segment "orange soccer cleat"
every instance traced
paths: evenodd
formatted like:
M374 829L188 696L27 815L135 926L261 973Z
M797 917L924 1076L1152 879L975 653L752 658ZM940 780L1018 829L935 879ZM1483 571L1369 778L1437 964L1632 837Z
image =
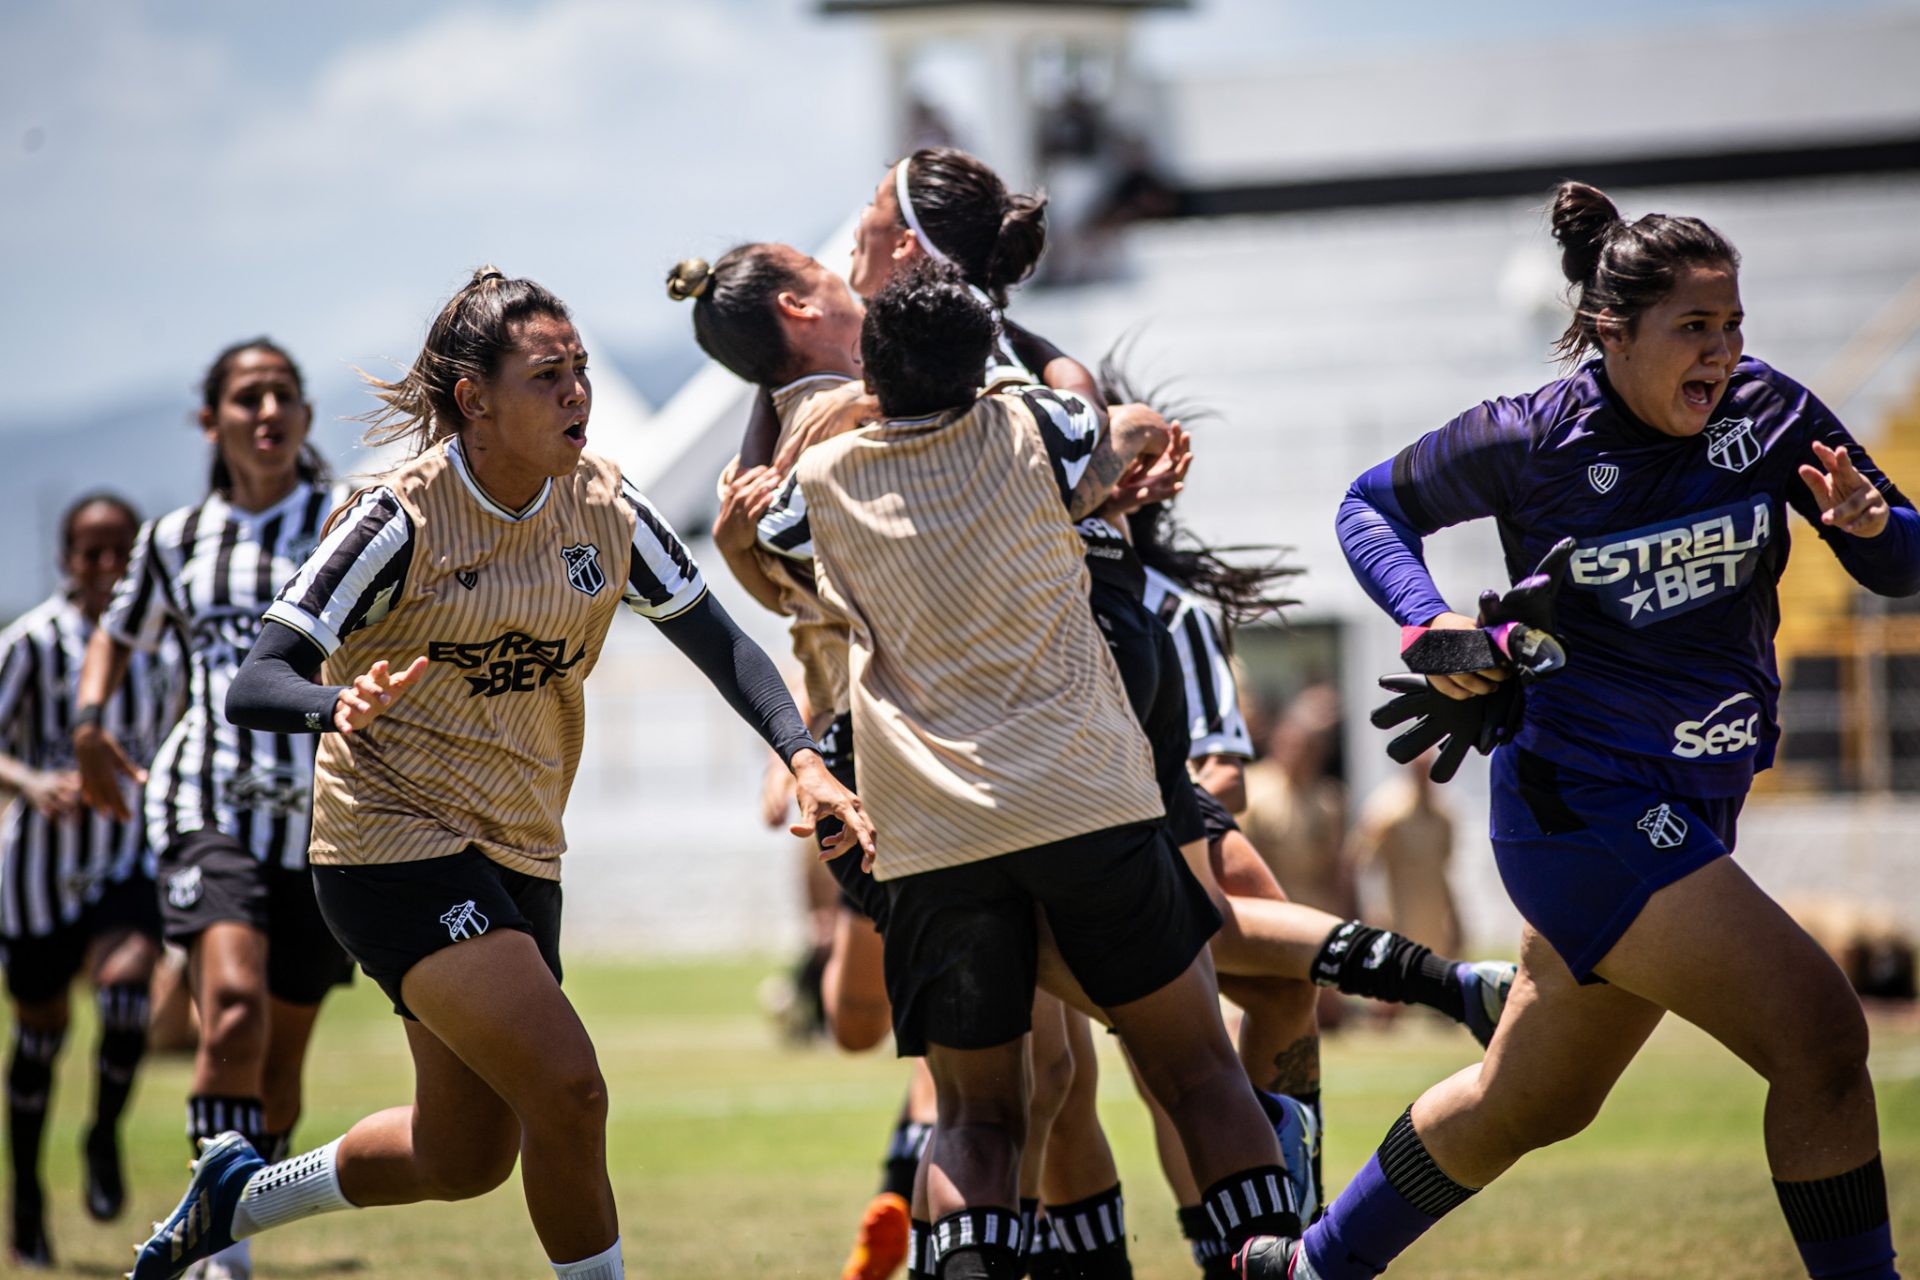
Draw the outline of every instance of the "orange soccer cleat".
M884 1192L875 1196L863 1214L857 1238L841 1273L841 1280L887 1280L906 1259L909 1246L910 1212L907 1202L897 1194Z

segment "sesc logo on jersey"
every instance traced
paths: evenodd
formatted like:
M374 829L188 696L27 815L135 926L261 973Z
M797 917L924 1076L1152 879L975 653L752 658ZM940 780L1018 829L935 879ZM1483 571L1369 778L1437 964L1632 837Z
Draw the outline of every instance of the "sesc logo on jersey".
M1594 592L1605 614L1636 628L1695 609L1719 594L1746 586L1771 535L1771 504L1758 497L1619 534L1581 541L1569 564L1570 581Z
M1759 744L1758 726L1761 716L1752 693L1742 692L1729 697L1699 719L1684 721L1674 726L1672 754L1683 759L1695 759L1703 756L1712 757L1742 752Z

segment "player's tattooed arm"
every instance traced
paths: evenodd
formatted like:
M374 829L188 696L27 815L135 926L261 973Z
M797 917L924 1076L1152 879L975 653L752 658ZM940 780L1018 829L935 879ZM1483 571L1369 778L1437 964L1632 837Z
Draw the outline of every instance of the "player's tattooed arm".
M1092 513L1104 504L1123 474L1137 458L1155 456L1165 449L1170 428L1158 412L1142 404L1125 404L1111 407L1107 428L1096 443L1084 471L1074 485L1068 503L1070 517L1076 521Z

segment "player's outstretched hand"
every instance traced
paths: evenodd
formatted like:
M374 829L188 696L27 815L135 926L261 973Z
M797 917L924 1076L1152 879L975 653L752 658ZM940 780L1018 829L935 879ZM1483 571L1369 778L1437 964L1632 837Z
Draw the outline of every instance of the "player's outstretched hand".
M1571 537L1559 539L1545 554L1533 572L1504 592L1489 589L1480 594L1478 624L1483 627L1493 627L1505 623L1516 622L1541 631L1555 633L1553 600L1577 544Z
M1497 686L1490 695L1456 698L1427 683L1430 677L1408 674L1380 677L1379 685L1397 696L1373 711L1370 720L1378 728L1391 729L1410 720L1414 723L1389 742L1388 755L1397 762L1406 765L1437 745L1438 753L1428 772L1436 784L1451 780L1469 749L1488 754L1496 744L1509 740L1517 727L1523 696L1518 683Z
M1884 494L1854 466L1845 447L1834 449L1817 440L1811 445L1822 467L1803 464L1797 470L1820 506L1822 523L1857 537L1874 538L1885 529L1890 513Z
M122 785L122 779L129 779L137 786L143 786L147 780L147 772L131 761L112 733L97 724L84 724L74 729L73 744L80 781L80 795L85 804L97 813L121 821L130 820L131 812Z
M1172 501L1184 488L1184 481L1192 463L1189 434L1178 421L1168 423L1168 441L1165 449L1155 457L1135 459L1116 482L1103 511L1116 515L1127 515L1151 503Z
M841 785L828 770L818 754L809 750L796 753L791 763L799 818L789 829L797 837L811 836L822 819L829 817L839 819L840 831L821 839L823 858L839 857L858 847L862 852L862 868L871 872L875 850L875 834L858 796Z
M756 539L758 521L771 506L785 478L780 472L765 466L757 466L738 472L726 486L712 532L716 547L722 551L743 551L753 546Z
M423 655L418 657L403 671L394 674L385 660L378 661L350 685L342 688L336 698L333 723L340 733L349 734L365 727L382 714L421 678L429 660Z

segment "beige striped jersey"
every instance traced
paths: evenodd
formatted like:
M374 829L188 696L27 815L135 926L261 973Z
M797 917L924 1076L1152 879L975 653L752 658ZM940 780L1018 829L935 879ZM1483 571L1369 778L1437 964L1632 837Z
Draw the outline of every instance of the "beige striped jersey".
M848 709L846 623L821 602L810 565L756 543L752 553L765 577L779 590L779 612L791 620L789 631L793 653L801 666L804 686L811 712L838 714ZM813 445L854 428L876 416L876 407L861 381L839 373L815 373L789 383L771 392L780 427L773 454L773 468L787 474L800 454ZM720 478L723 492L738 468L737 457Z
M513 513L486 496L452 440L432 448L357 497L265 616L307 634L327 655L322 681L343 686L383 658L399 670L423 653L431 660L420 682L363 731L323 735L316 769L311 861L318 866L393 863L448 856L473 845L504 867L555 880L565 843L561 817L579 759L583 730L583 681L593 667L618 603L657 621L695 605L706 589L697 567L669 526L608 460L587 453L571 476L549 482L529 508Z
M798 460L795 478L760 525L763 541L812 558L822 597L849 618L851 699L860 793L876 827L876 875L883 880L980 860L1117 825L1156 819L1163 813L1148 746L1090 611L1083 545L1068 516L1067 501L1101 431L1097 413L1072 393L1030 387L932 417L883 421L817 445Z

